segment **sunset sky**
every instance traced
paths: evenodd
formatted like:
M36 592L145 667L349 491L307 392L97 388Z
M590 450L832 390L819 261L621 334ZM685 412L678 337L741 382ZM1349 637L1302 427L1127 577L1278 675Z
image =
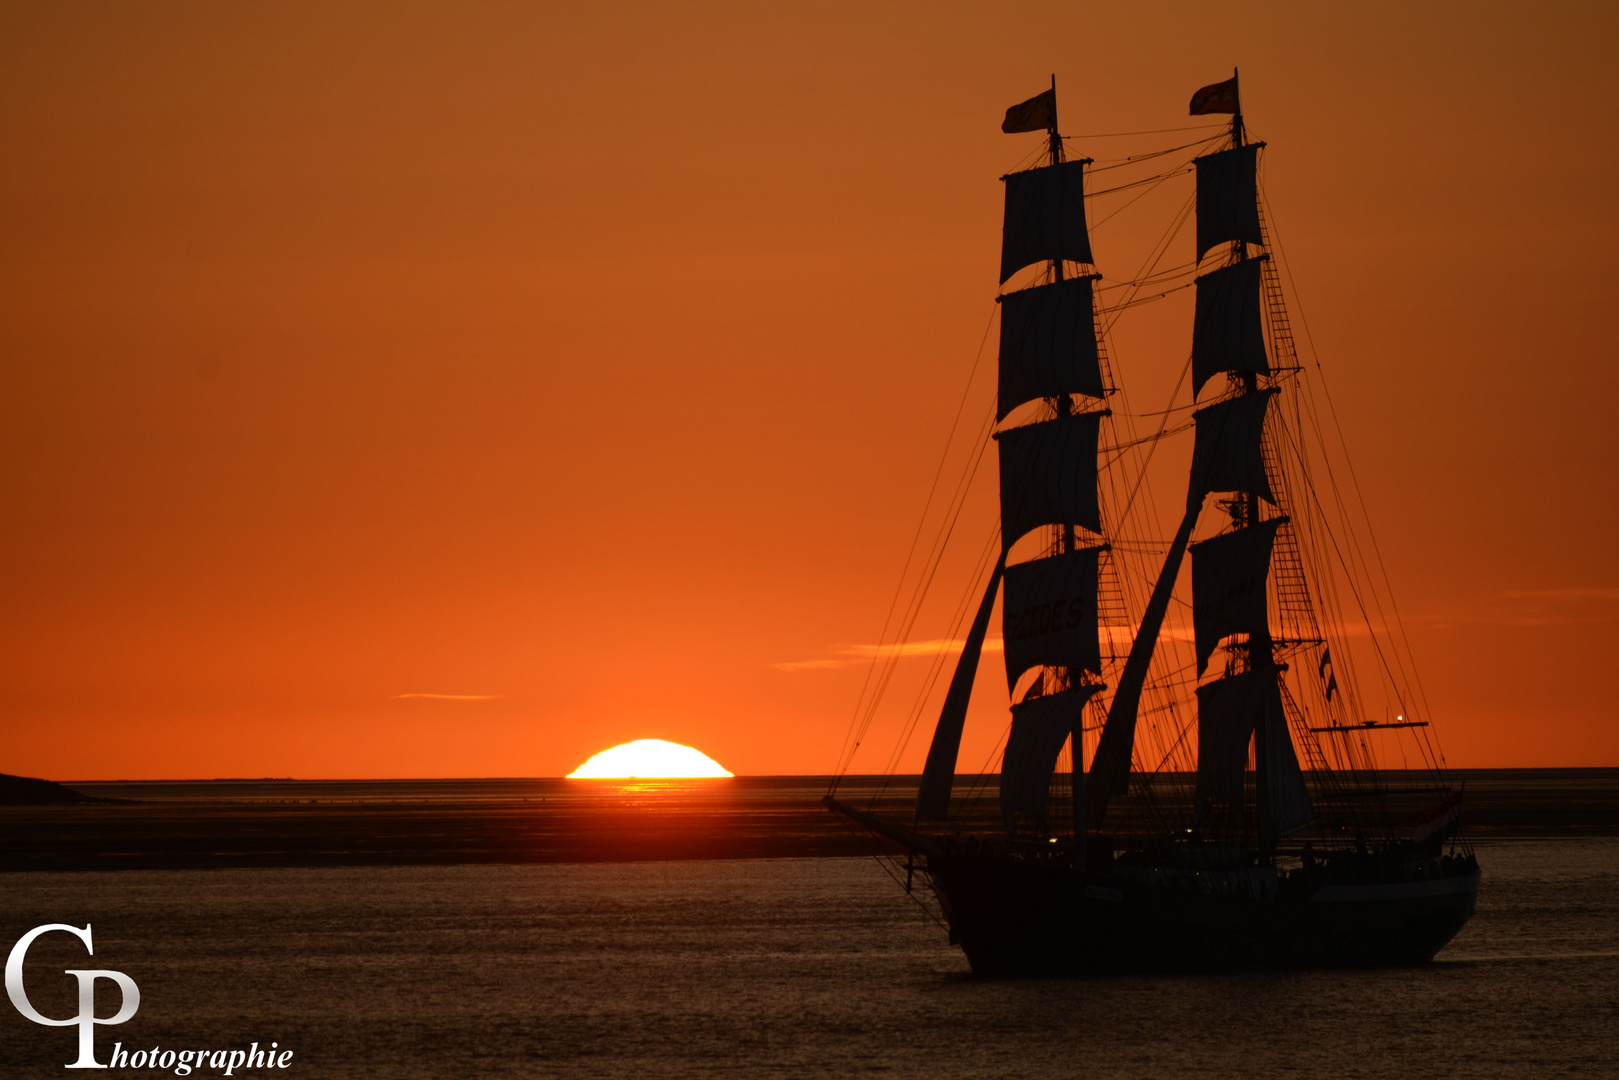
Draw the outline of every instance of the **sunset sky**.
M1063 129L1080 155L1115 155L1103 134L1186 127L1190 92L1241 67L1246 120L1266 149L1264 189L1378 534L1448 761L1456 766L1619 766L1613 671L1619 666L1619 424L1616 10L1608 5L1448 4L421 4L390 2L5 4L0 24L0 772L61 778L560 776L612 744L654 737L696 746L738 775L831 771L964 387L979 412L994 380L967 380L995 308L1002 174L1025 163L1039 136L1001 134L1003 110L1057 80ZM1190 348L1190 298L1149 308L1114 339L1113 368L1139 408L1160 408ZM1115 278L1131 274L1163 221L1095 230L1096 263ZM1006 725L1004 679L980 682L962 765L975 769ZM974 543L994 521L993 476L986 468L963 520Z

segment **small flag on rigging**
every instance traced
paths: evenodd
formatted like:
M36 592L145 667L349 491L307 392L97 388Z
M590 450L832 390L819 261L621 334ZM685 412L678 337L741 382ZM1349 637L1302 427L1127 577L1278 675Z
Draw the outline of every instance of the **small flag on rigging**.
M1318 676L1325 679L1325 700L1330 703L1337 686L1332 666L1330 647L1323 651L1318 667Z
M1237 113L1239 109L1237 77L1203 87L1193 94L1190 104L1189 115L1197 115L1220 113Z
M1002 127L1003 134L1055 129L1056 124L1056 103L1054 87L1008 109Z

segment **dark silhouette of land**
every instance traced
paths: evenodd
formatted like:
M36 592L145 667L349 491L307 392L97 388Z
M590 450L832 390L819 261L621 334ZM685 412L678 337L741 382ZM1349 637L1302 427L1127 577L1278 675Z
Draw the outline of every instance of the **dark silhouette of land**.
M266 780L52 784L7 777L4 792L64 792L78 800L0 805L0 871L627 861L687 859L851 856L875 851L871 838L855 832L820 804L829 782L821 777L629 782L560 780L322 781ZM1619 769L1456 771L1455 780L1467 782L1463 821L1474 839L1619 835ZM915 778L849 778L839 786L839 797L904 823L909 821ZM1399 808L1423 808L1437 796L1394 773L1386 778ZM962 781L981 788L971 818L987 826L995 820L995 778Z
M0 806L36 806L81 804L102 802L107 800L84 794L66 786L47 780L0 773Z

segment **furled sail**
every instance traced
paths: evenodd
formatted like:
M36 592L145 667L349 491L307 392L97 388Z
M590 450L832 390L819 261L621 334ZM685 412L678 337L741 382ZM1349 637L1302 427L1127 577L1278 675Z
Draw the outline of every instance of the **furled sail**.
M1201 409L1193 414L1196 429L1192 468L1192 486L1200 495L1218 491L1238 491L1259 496L1274 504L1275 498L1265 469L1262 442L1266 410L1275 388L1229 398Z
M1270 642L1266 605L1266 584L1276 531L1286 519L1278 517L1191 545L1194 631L1199 675L1203 672L1221 637L1244 632L1252 642Z
M1278 666L1268 666L1217 680L1198 688L1199 759L1195 796L1201 815L1213 800L1239 807L1245 802L1244 783L1249 744L1258 729L1265 754L1266 787L1265 809L1271 829L1283 835L1312 821L1313 809L1288 728L1280 694Z
M1000 800L1003 819L1009 831L1015 831L1018 813L1032 821L1039 832L1046 831L1046 809L1050 782L1063 744L1070 736L1081 731L1083 708L1092 696L1104 687L1094 684L1079 686L1047 696L1027 700L1012 707L1013 718L1001 769ZM1076 764L1075 773L1082 775L1081 764Z
M1039 665L1062 666L1075 673L1081 670L1101 672L1097 611L1099 547L1089 547L1008 567L1005 574L1005 597L1003 605L1003 637L1009 690L1024 671Z
M1022 171L1002 177L1006 185L1000 282L1004 283L1019 270L1033 263L1060 259L1084 263L1093 262L1086 224L1083 185L1085 160L1074 160Z
M1260 307L1261 259L1246 259L1197 278L1192 357L1192 372L1194 397L1212 376L1226 372L1269 374Z
M1000 357L997 420L1002 420L1017 406L1033 400L1077 393L1101 398L1105 393L1100 369L1094 323L1092 277L1079 277L1005 294L1001 299Z
M1005 568L1004 551L994 569L960 657L931 743L918 793L915 817L916 822L944 820L948 815L948 808L967 709L975 676L997 593Z
M1197 256L1199 260L1210 247L1229 241L1262 242L1257 200L1257 152L1264 143L1254 143L1196 158ZM1003 254L1003 282L1005 277Z
M1076 524L1100 532L1100 516L1097 495L1097 448L1102 411L1068 415L1003 431L996 435L999 446L1002 540L1006 548L1032 529L1044 525Z

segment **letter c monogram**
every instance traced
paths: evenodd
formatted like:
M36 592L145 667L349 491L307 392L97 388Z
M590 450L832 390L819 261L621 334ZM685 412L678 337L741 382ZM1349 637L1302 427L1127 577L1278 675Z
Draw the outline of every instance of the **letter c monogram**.
M29 1001L23 985L23 963L27 950L37 938L50 931L64 931L80 938L89 954L93 955L91 928L89 923L82 929L64 924L49 924L36 927L25 934L11 950L6 964L4 979L6 991L14 1007L27 1019L38 1024L57 1027L79 1024L79 1057L66 1068L107 1068L95 1060L93 1038L95 1024L114 1025L124 1023L134 1016L139 1006L139 992L135 981L124 973L110 970L67 970L63 973L77 977L79 984L79 1014L68 1019L51 1019L40 1013ZM121 1003L117 1013L107 1018L95 1017L95 981L99 978L112 979L121 991Z

